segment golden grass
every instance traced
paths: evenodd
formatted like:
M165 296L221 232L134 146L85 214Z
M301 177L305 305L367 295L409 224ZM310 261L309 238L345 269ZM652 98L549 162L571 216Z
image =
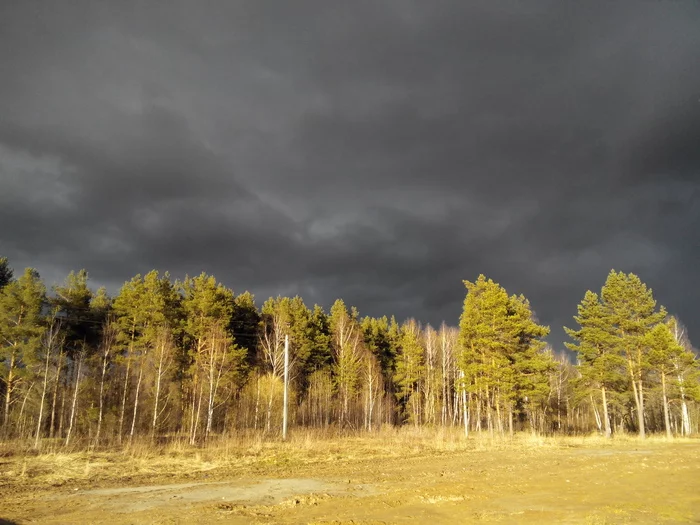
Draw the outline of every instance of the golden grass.
M0 485L29 484L63 485L67 483L128 482L136 478L144 481L197 478L213 472L229 473L255 470L292 469L296 466L336 461L370 460L375 458L407 457L515 449L521 451L575 447L596 448L623 447L643 444L648 448L669 442L664 436L651 436L643 441L632 435L616 435L610 440L596 435L582 436L543 436L522 432L513 436L472 432L468 438L458 428L392 427L387 426L374 433L350 433L334 429L293 431L286 442L274 437L266 438L259 434L236 434L212 437L206 444L191 447L185 439L177 439L165 444L155 444L149 439L137 440L122 446L94 450L77 443L67 450L56 442L44 442L40 451L33 450L27 442L0 442ZM691 438L675 438L674 443L697 441Z

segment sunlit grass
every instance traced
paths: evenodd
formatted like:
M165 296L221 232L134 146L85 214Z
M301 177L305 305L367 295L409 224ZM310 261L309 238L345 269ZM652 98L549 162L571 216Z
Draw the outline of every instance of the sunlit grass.
M316 430L299 429L291 432L287 441L252 433L212 437L205 444L191 446L184 437L159 444L147 439L141 439L119 446L96 448L77 442L67 449L58 441L44 441L39 450L34 450L29 442L0 442L0 484L42 484L58 486L71 482L110 481L129 481L133 478L144 479L198 479L213 471L233 473L254 470L284 469L317 463L410 457L504 450L531 451L577 447L598 449L660 446L670 441L664 436L650 436L644 442L633 435L619 434L609 439L597 435L577 436L543 436L525 432L508 435L472 432L467 438L459 428L393 427L387 426L373 433L348 432L335 428ZM674 438L673 443L692 442L695 438Z

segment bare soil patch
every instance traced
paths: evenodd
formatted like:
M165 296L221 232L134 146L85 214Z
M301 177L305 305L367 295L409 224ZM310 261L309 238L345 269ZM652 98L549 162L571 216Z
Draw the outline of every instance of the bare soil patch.
M0 518L17 523L207 523L314 524L493 523L700 523L700 442L546 440L536 443L482 443L468 440L458 446L443 447L398 443L391 452L364 442L325 444L317 450L260 454L256 462L241 456L216 463L202 457L208 468L191 472L165 472L136 474L103 467L52 486L42 482L53 474L25 463L25 471L37 473L36 478L6 475L21 470L23 458L7 459L0 467L3 483L0 487Z

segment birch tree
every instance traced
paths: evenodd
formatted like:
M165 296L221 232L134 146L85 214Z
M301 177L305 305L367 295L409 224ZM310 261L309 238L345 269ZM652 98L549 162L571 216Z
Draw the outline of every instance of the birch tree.
M124 372L117 432L120 444L122 439L132 371L132 365L137 344L143 334L148 315L145 304L145 288L142 276L138 274L122 286L114 301L114 310L118 327L117 342L121 348L120 360L123 366Z
M38 448L42 433L42 428L44 420L44 411L45 401L49 384L50 366L62 343L62 334L60 321L53 315L50 319L47 326L42 335L40 347L43 353L40 361L42 370L40 375L42 383L41 393L39 403L39 410L37 418L37 426L35 435L34 448Z
M291 322L290 310L282 297L270 298L263 304L260 324L259 347L261 351L264 368L269 375L266 416L266 431L271 431L272 423L272 414L275 392L279 389L284 370L284 345L285 337L289 332L289 326Z
M129 389L130 376L134 375L133 401L129 434L130 441L135 435L139 418L144 376L148 369L149 355L157 346L162 330L176 330L179 316L179 298L167 272L161 275L154 269L143 277L137 276L123 286L119 294L114 301L114 310L120 330L119 340L125 351L126 366L119 422L119 432L120 440L122 435Z
M98 444L100 440L103 419L105 408L105 386L107 371L111 363L118 336L118 327L116 323L113 319L108 319L105 323L100 343L98 350L100 358L100 376L98 406L98 417L95 435L95 443Z
M689 339L687 329L677 317L673 316L667 321L675 341L683 350L680 354L674 357L672 361L673 367L673 385L677 391L681 412L681 431L683 436L691 435L691 424L688 404L691 399L700 400L700 363Z
M57 311L57 315L61 318L63 330L63 351L65 358L66 379L62 405L64 407L66 398L70 399L66 445L70 442L70 435L72 434L76 415L78 410L81 373L83 369L84 360L89 359L99 340L100 323L91 306L93 294L88 285L89 276L85 269L76 272L71 271L65 279L62 285L54 286L53 290L54 294L49 301ZM60 379L62 372L60 367L57 374ZM59 417L63 421L63 412Z
M437 406L439 401L440 391L439 343L437 331L431 326L427 325L423 331L423 341L425 370L423 380L421 383L422 395L424 403L423 413L424 415L423 424L435 424L437 417Z
M363 353L362 360L363 377L365 400L365 429L370 432L373 430L373 423L376 406L381 393L384 389L382 374L377 357L370 351L366 349Z
M182 305L186 318L185 331L190 363L190 442L195 444L202 413L202 403L205 402L204 436L209 436L214 430L215 412L232 394L234 389L240 386L246 364L246 349L237 345L231 329L234 310L237 306L234 293L213 277L203 273L198 277L186 279L182 286L184 296Z
M153 409L151 429L151 436L154 440L159 429L159 419L166 407L168 399L161 403L162 394L165 389L164 386L170 375L174 361L175 347L172 331L169 326L159 326L155 338L154 350L149 355L149 361L151 372L153 376Z
M360 375L363 351L363 343L361 331L357 319L356 311L348 312L344 302L338 298L332 306L330 313L330 325L332 337L333 365L334 378L340 398L340 410L339 421L341 425L350 424L349 415L350 401L357 394L361 379Z
M458 336L458 330L449 327L444 323L442 323L438 335L439 343L440 373L441 385L441 422L444 427L452 420L452 397L456 387L454 382L455 372L455 349Z

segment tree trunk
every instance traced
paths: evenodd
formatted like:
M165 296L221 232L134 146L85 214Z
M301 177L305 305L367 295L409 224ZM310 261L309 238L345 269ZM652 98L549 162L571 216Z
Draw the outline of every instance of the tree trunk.
M512 402L510 402L508 406L508 420L509 434L511 438L512 438L514 434L513 421L513 413Z
M644 400L643 383L640 378L638 386L639 404L638 414L639 434L640 439L645 439L645 431L644 408Z
M53 343L53 333L51 332L46 336L50 338L48 342L48 348L46 348L46 356L44 372L43 384L38 417L34 448L38 448L41 432L41 426L43 417L44 401L45 399L48 381L48 372L50 356L50 349ZM53 326L48 329L53 331Z
M367 417L366 427L367 431L372 432L372 421L374 400L373 397L373 389L374 377L372 363L371 358L367 358L368 366L368 390Z
M209 342L210 347L209 356L209 380L207 406L207 420L205 428L205 440L209 436L212 426L215 390L214 385L215 363L216 339Z
M33 387L34 383L31 383L25 395L21 406L20 413L18 419L18 437L22 437L24 433L24 424L22 420L26 402Z
M498 390L496 396L495 402L496 412L499 434L504 435L503 421L501 415L500 390Z
M602 386L601 389L602 402L603 406L604 430L606 439L611 437L611 428L609 415L608 408L607 395L605 386Z
M197 388L198 378L197 373L195 370L192 380L192 393L191 391L192 398L190 418L189 439L190 444L193 444L193 439L195 424L196 405L197 395Z
M685 400L683 400L681 405L682 421L682 431L685 436L689 436L691 432L691 427L689 413L687 404Z
M192 432L190 443L193 446L196 442L196 437L197 431L199 424L201 411L201 407L203 394L203 382L200 386L199 396L197 406L196 415Z
M121 443L122 442L123 428L127 398L128 385L129 381L131 358L129 350L129 354L127 357L127 365L125 373L124 387L123 387L121 408L120 412L119 423L118 442Z
M274 387L274 381L275 377L272 373L270 376L270 385L268 403L267 411L266 430L269 433L271 430L271 418L273 401Z
M672 434L671 430L669 412L669 406L667 394L666 381L666 375L664 371L661 371L663 408L666 436L668 439L672 439Z
M597 427L599 432L602 430L602 423L600 415L597 407L594 401L592 394L591 393L590 398L590 399L594 413L595 418Z
M685 392L684 379L680 373L678 377L679 388L681 397L681 420L682 436L689 436L691 433L691 429L689 413L686 398Z
M466 385L464 382L464 374L465 373L461 372L462 382L462 393L463 415L464 423L465 437L469 437L469 407L467 398Z
M121 445L123 432L123 425L125 417L125 413L130 372L130 368L132 357L135 338L136 319L132 320L131 337L128 349L127 350L127 359L126 357L127 364L125 376L119 423L118 441Z
M50 424L49 435L51 439L54 437L55 429L55 421L56 409L58 390L60 379L60 374L62 367L62 360L63 354L62 347L59 351L58 362L56 371L54 388L53 392L52 407Z
M80 377L82 362L82 355L79 355L78 360L78 366L76 374L74 391L68 429L66 435L65 446L69 445L70 440L73 427L76 409L79 386L80 381Z
M254 430L258 431L257 430L259 414L260 396L260 377L258 373L256 383L256 396L254 412Z
M154 409L152 425L152 439L155 440L157 426L160 394L161 382L163 363L163 351L161 351L158 368L156 376L156 389L154 403Z
M68 378L66 378L66 383L61 395L61 403L59 415L58 430L58 434L59 438L63 436L63 429L65 421L65 407L66 399L69 387Z
M639 438L644 439L645 437L644 411L643 400L642 382L640 378L638 385L633 369L633 364L630 360L629 364L631 381L633 389L633 393L637 415Z
M3 425L7 434L9 426L9 413L11 401L11 393L13 388L14 372L15 363L16 357L14 349L11 353L6 384L6 388L4 408L4 414Z
M129 439L130 441L133 439L135 431L135 426L137 418L137 413L139 400L140 388L142 382L143 372L143 366L140 368L135 395L134 406L131 426Z
M442 367L441 384L442 389L441 418L441 422L442 426L446 426L447 420L447 402L448 404L447 395L447 360L445 338L446 340L446 335L443 330L442 337L442 342L441 363Z
M476 412L475 431L481 433L482 429L482 397L481 388L479 388L478 383L474 385L477 389L476 394ZM474 381L478 381L477 377Z
M99 443L101 428L103 418L104 396L104 387L107 364L108 352L106 352L103 357L103 362L102 364L101 375L99 397L99 409L97 426L95 438L95 444Z

